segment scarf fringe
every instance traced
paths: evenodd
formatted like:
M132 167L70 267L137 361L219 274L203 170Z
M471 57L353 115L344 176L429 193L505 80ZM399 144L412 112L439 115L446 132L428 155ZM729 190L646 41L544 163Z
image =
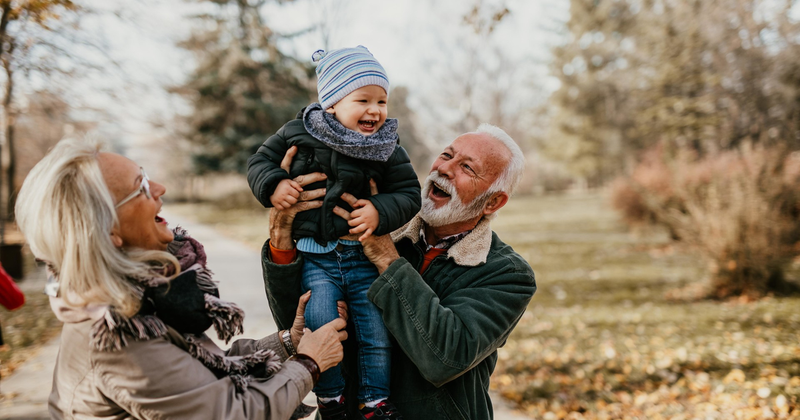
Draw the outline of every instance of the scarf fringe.
M234 336L242 333L243 329L244 311L234 303L224 301L210 294L205 294L205 307L208 313L211 318L219 339L224 341L227 344Z
M211 352L198 341L197 338L191 335L186 335L185 338L189 347L189 352L206 366L214 370L220 371L225 373L245 375L252 369L262 364L265 364L267 376L270 377L282 367L279 356L272 350L259 350L251 354L240 356L230 357L224 356Z
M212 294L216 293L218 289L216 280L215 282L212 277L213 273L212 271L204 267L200 267L194 271L197 273L196 278L196 282L200 290L206 293Z
M248 386L248 378L242 375L236 374L232 374L228 376L231 380L234 385L237 394L243 394L247 390Z
M92 329L91 336L91 344L92 348L102 351L118 351L129 344L125 335L130 335L133 339L138 341L151 339L163 336L167 333L167 328L163 321L156 317L151 315L137 315L131 318L127 318L119 314L112 309L108 309L102 318L95 322Z
M179 225L173 229L174 241L182 241L188 236L188 232L184 228Z
M184 336L189 347L189 353L206 367L229 377L230 377L236 388L238 393L244 392L248 386L248 382L251 377L247 374L259 366L264 365L266 374L265 379L271 378L281 367L280 357L273 350L260 350L248 355L233 357L228 357L213 353L204 347L193 335Z

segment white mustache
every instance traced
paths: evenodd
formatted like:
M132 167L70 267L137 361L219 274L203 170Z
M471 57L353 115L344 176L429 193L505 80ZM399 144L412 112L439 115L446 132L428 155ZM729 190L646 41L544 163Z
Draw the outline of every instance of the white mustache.
M441 189L445 192L452 197L453 196L458 196L454 186L449 179L445 178L437 171L432 171L429 175L426 180L429 187L433 183L435 183L437 187Z

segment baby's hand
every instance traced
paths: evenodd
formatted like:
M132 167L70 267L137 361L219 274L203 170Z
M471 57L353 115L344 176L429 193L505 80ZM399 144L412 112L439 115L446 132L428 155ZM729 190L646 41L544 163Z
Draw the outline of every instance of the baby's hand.
M295 180L285 179L280 181L274 192L270 197L270 201L274 207L279 210L285 210L297 203L300 193L303 189Z
M377 228L379 223L379 215L377 210L369 200L359 199L353 206L354 210L350 214L352 219L347 223L351 226L355 226L348 231L353 234L364 232L364 234L360 236L358 240L362 241L369 237Z

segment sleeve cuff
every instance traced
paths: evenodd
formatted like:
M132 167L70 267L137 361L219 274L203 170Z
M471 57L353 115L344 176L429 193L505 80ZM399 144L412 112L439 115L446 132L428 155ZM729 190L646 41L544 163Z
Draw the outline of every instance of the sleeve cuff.
M381 306L378 303L379 298L378 296L382 294L384 290L392 290L392 280L396 272L407 265L410 265L405 258L401 257L396 260L378 277L376 279L367 291L367 298L379 307Z
M290 356L286 350L281 340L279 335L280 331L269 335L257 341L257 345L258 349L263 350L273 350L279 356L281 361L287 360Z
M269 246L270 260L274 263L278 265L286 265L294 262L297 256L297 249L295 248L288 250L282 250L274 247L270 241Z

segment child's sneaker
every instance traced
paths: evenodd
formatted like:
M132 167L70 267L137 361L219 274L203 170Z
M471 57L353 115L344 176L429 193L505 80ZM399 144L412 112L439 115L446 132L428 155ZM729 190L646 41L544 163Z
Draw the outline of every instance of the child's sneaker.
M347 420L347 414L346 405L344 401L343 395L338 401L334 400L327 403L323 403L317 398L318 408L318 412L322 420Z
M363 419L370 420L378 420L387 419L402 420L403 418L395 406L388 400L380 401L375 407L364 407L359 410Z

